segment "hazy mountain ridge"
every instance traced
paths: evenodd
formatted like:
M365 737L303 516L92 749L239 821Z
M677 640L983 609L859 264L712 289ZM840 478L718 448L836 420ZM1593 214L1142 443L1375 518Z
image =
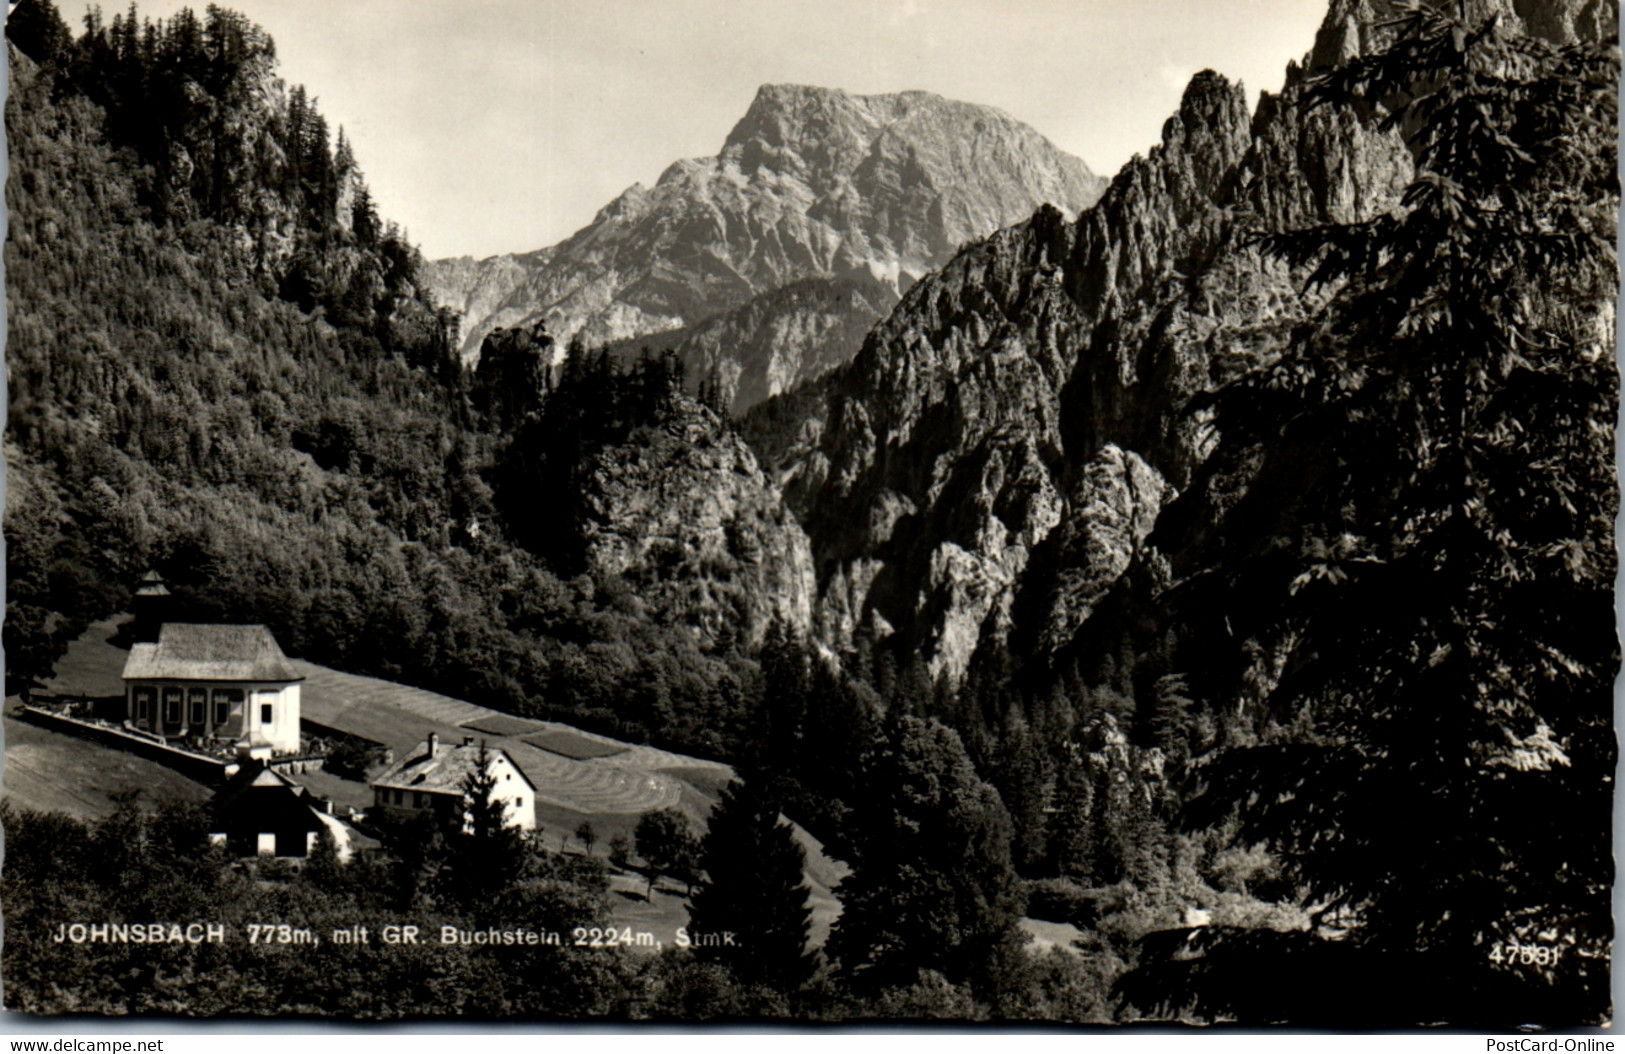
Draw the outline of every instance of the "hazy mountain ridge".
M503 310L502 303L526 275L528 267L544 266L550 253L547 248L519 256L504 255L477 260L472 257L450 258L434 261L429 268L431 291L440 303L458 314L459 319L492 318L494 326L510 326L521 320L524 314L513 309Z
M802 86L766 85L713 158L676 161L650 189L637 184L602 209L591 224L542 254L438 262L430 267L431 284L444 303L463 311L463 354L472 358L489 329L541 315L562 344L578 333L589 343L609 342L689 326L798 279L868 273L899 290L944 261L962 244L1020 219L1047 201L1073 212L1095 201L1105 182L1029 128L999 111L921 92L868 96Z
M871 329L898 302L897 292L891 282L864 271L855 271L842 278L813 277L797 280L756 296L734 308L690 326L650 336L635 337L611 346L623 359L633 359L646 350L675 352L685 365L691 387L714 390L714 404L737 415L773 396L815 379L849 360Z

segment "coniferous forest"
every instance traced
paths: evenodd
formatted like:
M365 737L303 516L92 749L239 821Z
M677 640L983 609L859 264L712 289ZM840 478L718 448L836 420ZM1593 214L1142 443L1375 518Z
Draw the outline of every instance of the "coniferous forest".
M278 80L275 42L232 10L90 13L71 28L49 0L23 0L9 19L5 675L9 703L43 687L90 625L128 611L143 572L158 569L190 622L265 623L289 656L732 766L698 816L652 811L602 856L584 822L566 854L518 837L475 778L463 827L380 823L378 850L343 862L325 837L303 866L239 861L210 843L204 807L124 795L99 819L4 804L5 1009L35 1014L291 1015L361 1019L1187 1021L1358 1028L1599 1024L1611 1018L1616 518L1617 38L1552 41L1515 24L1496 3L1398 3L1365 50L1299 69L1250 116L1204 73L1148 158L1135 160L1071 227L1052 209L992 237L907 293L849 363L734 420L713 379L691 376L678 354L585 346L530 323L496 330L464 361L456 312L436 302L411 235L377 212L358 157L308 89ZM430 927L570 929L611 914L611 871L679 882L693 930L748 933L741 948L79 946L32 938L66 920L269 919L321 933L408 915ZM993 525L1027 547L1005 597L954 623L963 595L994 588L966 573ZM806 838L845 869L827 939L812 940ZM1355 142L1381 189L1349 205L1308 160ZM1020 431L1048 405L1009 392L1054 391L1054 442ZM1122 410L1106 379L1131 374L1149 410ZM867 550L850 524L885 506L886 532ZM1039 535L1029 512L1046 492L1057 510ZM1017 447L1042 469L993 471ZM897 378L936 377L931 396L910 396Z

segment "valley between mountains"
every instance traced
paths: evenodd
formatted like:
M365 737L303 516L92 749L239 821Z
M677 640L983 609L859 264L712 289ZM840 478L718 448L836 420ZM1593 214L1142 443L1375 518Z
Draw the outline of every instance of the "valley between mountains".
M1615 0L1331 0L1320 31L1256 103L1221 69L1197 73L1144 152L1107 178L1001 110L916 90L858 96L831 86L763 84L713 156L674 160L651 186L632 185L570 237L527 253L430 261L377 206L353 146L310 88L285 84L270 35L236 11L90 13L72 30L49 0L22 0L8 21L6 860L0 882L6 1008L34 1013L656 1021L1171 1021L1347 1029L1601 1025L1611 1018L1614 593L1618 12ZM113 733L204 749L146 729L121 666L164 623L264 627L304 680L300 751L240 756L308 792L352 834L281 858L227 847L231 793L105 743ZM30 938L63 918L278 918L317 934L409 918L456 929L614 927L661 936L593 950L74 946ZM386 810L400 766L465 736L480 756L438 819ZM529 783L534 826L522 831L494 785L492 751ZM100 739L76 739L38 708L101 721Z

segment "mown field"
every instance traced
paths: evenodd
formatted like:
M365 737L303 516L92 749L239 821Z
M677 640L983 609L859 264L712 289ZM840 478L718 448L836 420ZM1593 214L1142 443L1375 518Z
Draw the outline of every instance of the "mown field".
M161 764L62 733L35 726L10 716L20 701L9 696L4 719L4 763L0 770L0 792L11 803L46 811L61 811L82 819L98 820L112 813L114 795L135 791L150 805L172 800L207 801L213 790ZM121 674L127 653L106 642L117 629L117 619L93 624L80 639L71 644L47 691L113 696L122 692Z
M102 819L113 811L113 795L136 790L151 804L169 800L206 801L213 791L161 764L75 737L16 720L8 714L4 719L4 766L0 773L0 783L7 801L45 811L59 811L88 820ZM7 699L8 709L16 704L16 699Z

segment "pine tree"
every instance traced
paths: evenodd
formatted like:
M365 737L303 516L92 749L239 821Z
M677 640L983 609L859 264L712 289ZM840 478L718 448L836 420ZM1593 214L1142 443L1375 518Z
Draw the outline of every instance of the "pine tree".
M1051 869L1059 876L1090 884L1094 878L1094 833L1096 825L1094 806L1094 789L1086 767L1081 758L1066 756L1058 767L1054 798L1056 811L1050 822L1050 835L1047 845Z
M748 761L748 767L766 777L770 774L795 771L799 764L811 695L811 664L803 646L781 619L773 618L757 658L762 674L762 699L754 714L756 727L752 739L753 756Z
M1032 735L1018 699L1011 699L1007 706L997 752L990 770L990 780L997 788L1014 825L1013 854L1017 868L1027 873L1045 857L1046 825L1045 803L1046 755Z
M325 893L338 893L344 891L346 875L343 864L339 858L336 840L330 829L324 826L318 835L315 847L310 854L302 871L302 878L317 889Z
M848 985L861 994L908 987L919 981L922 971L934 971L954 983L969 982L983 999L996 1000L1015 976L1021 941L1016 923L1023 898L1011 860L1012 825L996 791L976 774L957 735L938 721L898 714L887 719L886 745L875 752L852 815L853 875L842 884L842 911L827 946Z
M63 58L72 41L72 36L52 0L21 0L6 19L5 30L6 38L41 66L53 66Z
M376 247L379 233L379 219L368 188L365 183L359 183L353 200L350 220L352 232L359 246L370 249Z
M1274 845L1319 909L1323 929L1297 934L1203 932L1200 941L1172 935L1126 988L1133 1002L1266 1019L1333 1021L1357 1004L1366 1027L1389 1021L1594 1023L1608 1015L1610 773L1614 762L1610 684L1619 661L1614 637L1612 521L1617 507L1611 428L1617 397L1606 306L1615 290L1617 52L1606 46L1553 47L1437 5L1410 3L1392 26L1394 43L1321 78L1313 101L1355 107L1408 134L1417 171L1400 210L1366 221L1268 237L1264 245L1342 290L1281 360L1220 392L1215 410L1222 439L1205 470L1209 479L1253 463L1247 497L1209 514L1198 529L1214 541L1190 555L1209 570L1169 596L1192 626L1182 657L1194 691L1220 713L1257 705L1263 741L1219 756L1192 819L1219 824L1240 807L1242 838ZM1507 948L1546 949L1507 966ZM1202 625L1201 609L1223 612L1227 626Z
M523 873L527 852L517 826L510 824L507 815L508 804L496 795L499 782L494 766L496 758L482 739L472 766L462 782L463 804L461 829L448 832L450 887L453 897L471 909L494 909L496 897Z
M696 956L724 964L744 983L768 985L786 992L796 991L810 976L814 962L806 947L812 922L804 873L805 857L775 801L761 792L760 783L734 781L725 788L712 812L699 860L705 879L693 898L689 919L692 934L738 933L739 944L704 945L696 949Z

